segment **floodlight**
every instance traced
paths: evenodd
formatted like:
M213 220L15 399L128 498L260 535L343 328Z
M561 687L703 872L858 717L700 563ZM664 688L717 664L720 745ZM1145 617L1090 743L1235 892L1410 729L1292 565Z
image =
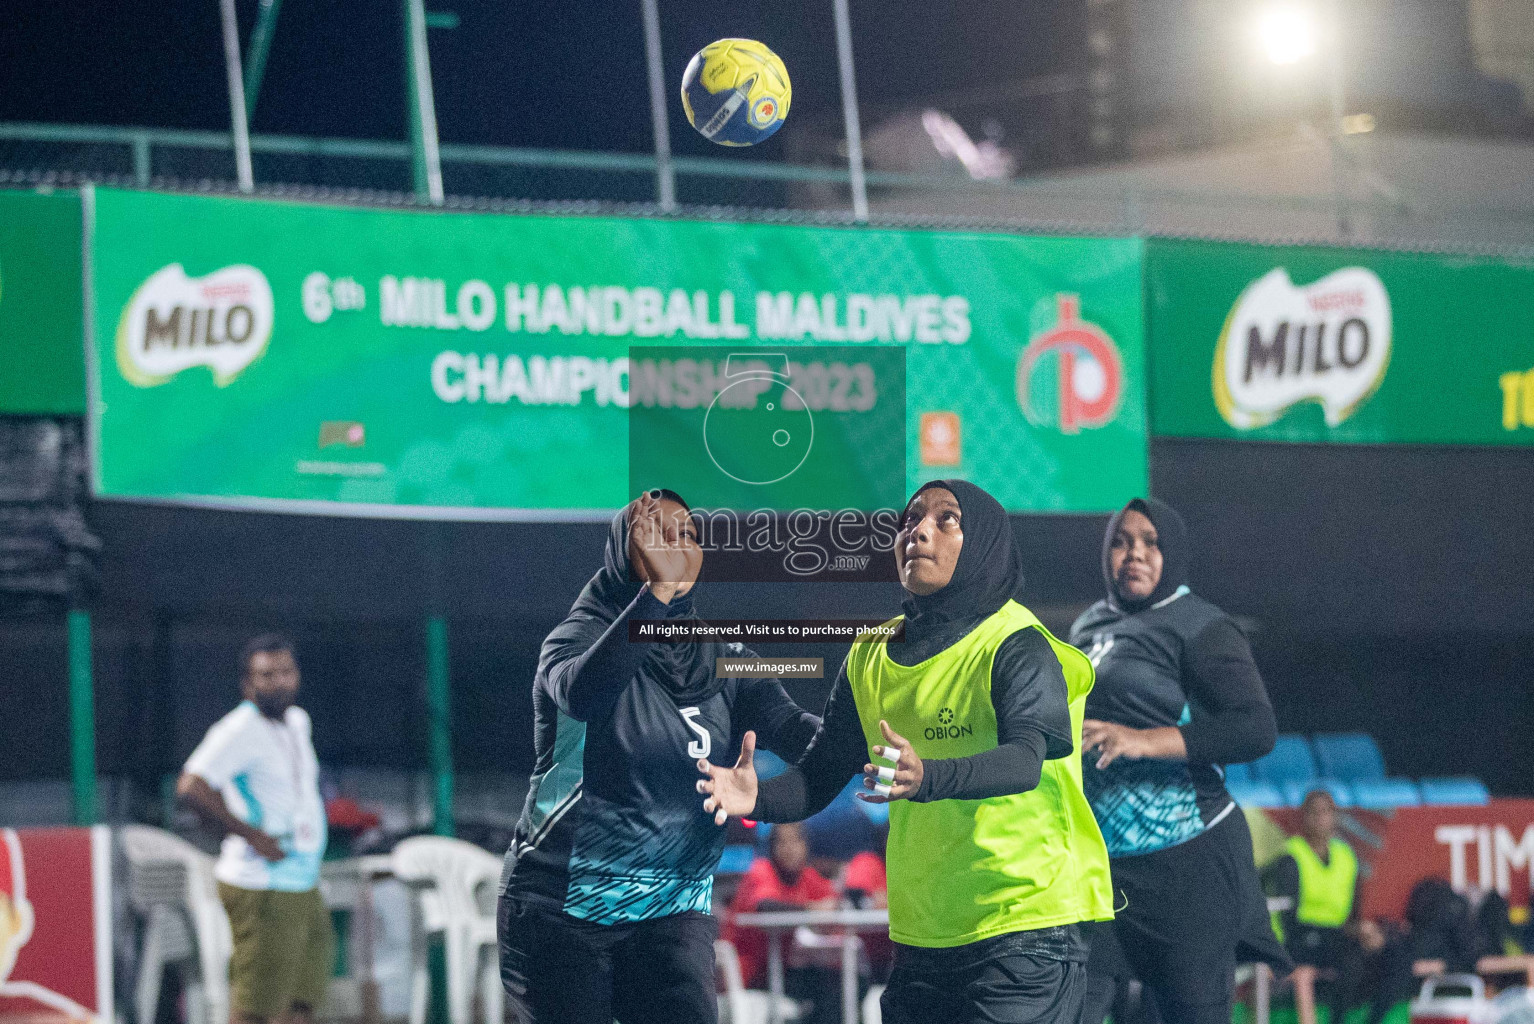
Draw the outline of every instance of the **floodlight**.
M1270 8L1263 12L1258 21L1258 36L1264 50L1271 61L1279 65L1294 64L1315 54L1318 48L1318 30L1313 13L1302 6L1282 6Z

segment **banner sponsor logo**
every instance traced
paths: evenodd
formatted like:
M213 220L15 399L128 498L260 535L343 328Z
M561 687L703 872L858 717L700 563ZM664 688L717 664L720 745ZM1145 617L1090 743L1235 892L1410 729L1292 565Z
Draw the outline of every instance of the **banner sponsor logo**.
M1223 420L1240 431L1269 425L1298 403L1313 401L1322 406L1326 424L1333 429L1353 415L1381 385L1391 357L1392 313L1389 295L1378 275L1364 267L1349 267L1334 272L1307 286L1296 286L1285 268L1277 268L1250 284L1236 301L1221 332L1212 361L1213 398Z
M376 210L121 191L96 189L89 258L94 483L102 496L176 500L196 496L242 506L318 511L328 502L366 508L367 514L503 519L596 518L662 481L697 503L711 487L718 507L785 514L802 508L869 510L902 503L925 463L975 481L1014 511L1109 511L1145 487L1143 242L751 224ZM789 358L788 391L757 373L736 381L729 355L757 348ZM1017 404L1018 355L1029 339L1039 342L1029 369L1036 427ZM772 473L738 470L719 450L726 441L765 464L794 458ZM262 435L258 448L217 444L232 416ZM814 446L799 470L801 430L756 421L813 416ZM645 424L645 460L634 477L635 423ZM17 266L7 262L5 307L14 307ZM751 421L721 440L717 426L750 413ZM1059 292L1077 295L1071 315L1061 322ZM829 547L828 573L844 571L843 554ZM985 459L971 450L984 423ZM194 222L209 228L189 234L174 226ZM887 348L910 360L908 376Z
M319 431L318 448L323 449L333 445L344 445L348 447L362 447L366 440L366 432L364 423L353 421L325 421L321 423Z
M157 387L189 367L208 366L218 387L227 386L266 351L274 324L274 296L264 273L250 265L231 265L198 278L189 277L179 262L161 268L140 285L124 308L116 334L117 363L124 378L137 387Z
M1029 421L1036 426L1053 426L1066 435L1102 426L1114 420L1125 387L1122 357L1110 337L1095 324L1081 319L1079 296L1059 293L1056 297L1057 324L1032 338L1020 357L1016 377L1017 402ZM1034 378L1047 354L1055 354L1054 369L1058 392L1057 409L1053 414L1035 399Z
M1521 428L1534 428L1534 367L1526 371L1511 371L1501 374L1498 379L1502 399L1501 414L1501 424L1504 431L1513 431Z
M925 466L953 466L961 464L961 418L956 412L922 412L919 423L920 454L921 464Z

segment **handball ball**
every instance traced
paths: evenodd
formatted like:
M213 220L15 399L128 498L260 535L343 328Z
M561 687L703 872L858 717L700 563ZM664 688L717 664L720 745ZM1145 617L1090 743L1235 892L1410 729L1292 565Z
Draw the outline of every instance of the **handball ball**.
M706 46L692 57L683 75L681 97L688 120L705 138L726 146L749 146L765 140L781 127L789 111L792 89L786 67L780 58L764 44L750 39L721 39Z

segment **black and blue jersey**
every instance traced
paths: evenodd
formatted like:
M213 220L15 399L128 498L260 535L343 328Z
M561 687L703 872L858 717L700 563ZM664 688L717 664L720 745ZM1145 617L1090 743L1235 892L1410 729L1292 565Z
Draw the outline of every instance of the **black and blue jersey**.
M1167 597L1138 612L1129 613L1107 599L1090 607L1071 628L1071 643L1085 651L1096 667L1097 681L1087 701L1085 717L1141 728L1179 727L1187 750L1187 761L1120 758L1100 770L1091 751L1084 756L1083 785L1112 858L1163 850L1198 836L1235 809L1223 782L1223 765L1253 760L1273 748L1275 729L1272 711L1245 636L1227 614L1182 586Z
M815 735L820 720L795 705L775 678L713 678L715 656L752 657L741 645L703 644L679 652L680 645L630 642L628 621L690 615L690 602L678 598L668 607L645 588L609 617L578 622L582 601L545 644L534 689L536 763L525 805L506 863L506 892L597 924L632 922L710 909L713 876L726 834L703 809L697 790L697 759L733 765L745 731L756 730L761 745L790 761L798 759ZM590 607L612 599L616 584L599 574L582 598Z

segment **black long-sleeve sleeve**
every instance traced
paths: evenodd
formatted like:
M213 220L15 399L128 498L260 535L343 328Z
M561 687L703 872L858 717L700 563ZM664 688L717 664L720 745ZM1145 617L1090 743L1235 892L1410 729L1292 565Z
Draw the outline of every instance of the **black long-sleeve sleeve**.
M624 689L631 680L650 647L649 643L631 642L628 635L629 619L664 619L667 613L667 605L654 597L646 585L590 648L580 651L572 644L549 655L547 668L540 676L543 685L560 710L570 717L583 722L598 721L610 715Z
M798 821L813 815L828 806L850 778L861 773L868 752L844 661L839 671L822 717L820 730L800 760L781 774L760 784L753 818L766 822Z
M1060 663L1046 640L1037 630L1025 629L1008 637L999 647L992 666L991 697L998 724L998 747L968 757L924 760L922 785L912 799L920 803L943 799L980 799L1029 791L1038 785L1044 761L1069 755L1073 751L1067 689ZM844 663L828 700L820 734L799 764L760 786L754 818L769 822L798 820L813 815L831 802L849 778L861 773L868 760L868 750Z
M1074 749L1068 705L1068 691L1062 668L1046 638L1036 629L1023 629L1005 638L992 661L991 697L998 728L998 744L995 748L962 758L924 760L922 785L911 798L915 803L945 799L983 799L1026 792L1038 786L1045 761L1070 755Z
M1266 894L1271 897L1287 898L1290 904L1278 913L1285 936L1295 936L1296 912L1300 894L1300 879L1298 866L1292 855L1285 854L1262 870L1261 877Z
M1273 711L1246 637L1231 619L1220 617L1201 630L1188 645L1184 653L1184 687L1190 699L1191 720L1180 727L1189 761L1226 764L1251 762L1271 751L1276 741L1276 724Z
M929 802L946 799L983 799L1026 792L1037 787L1041 778L1047 743L1045 734L1036 729L1021 730L1013 739L992 749L961 758L927 760L923 762L923 779L918 791L909 798L914 802Z
M737 739L748 730L755 730L758 735L757 745L776 754L791 765L801 759L819 731L821 719L798 706L788 695L777 678L756 678L742 681L732 713L732 723Z

